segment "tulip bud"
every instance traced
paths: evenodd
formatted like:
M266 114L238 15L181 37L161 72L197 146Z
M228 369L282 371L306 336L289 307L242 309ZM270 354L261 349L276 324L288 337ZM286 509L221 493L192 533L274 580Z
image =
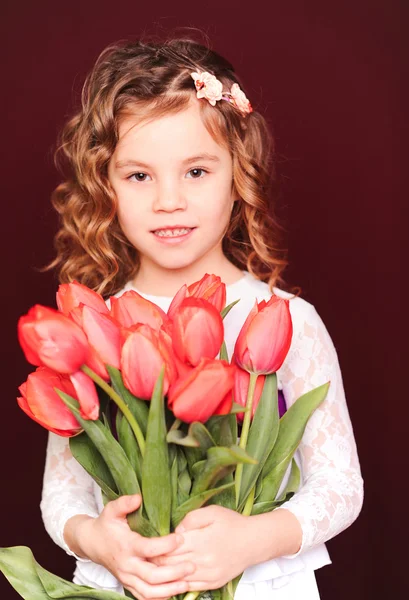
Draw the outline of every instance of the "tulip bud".
M222 283L219 276L206 274L202 279L188 286L186 284L182 286L173 299L170 305L167 314L172 320L176 310L185 298L190 297L200 298L206 300L216 308L219 314L225 306L226 302L226 287L224 283Z
M111 308L110 312L113 318L124 327L128 328L139 323L148 325L153 329L157 331L162 327L167 325L169 319L165 312L158 306L143 297L134 290L129 290L121 295L119 298L113 297L110 298L111 304Z
M222 360L213 360L204 357L198 365L194 368L184 377L179 379L169 388L168 403L175 416L185 422L199 421L204 423L214 414L229 414L232 404L232 391L234 380L234 374L236 367Z
M48 430L53 432L58 435L65 437L69 437L77 434L81 431L81 427L71 412L66 406L55 391L54 387L77 399L77 396L74 388L68 377L59 374L46 367L39 367L36 371L30 374L27 379L19 388L22 395L16 399L21 409L33 420L41 425Z
M219 351L224 337L224 331L223 322L220 313L210 303L205 300L197 298L185 298L174 313L172 333L173 348L180 361L187 363L193 366L197 366L202 358L215 358Z
M57 305L59 310L64 314L68 316L72 310L82 304L92 308L100 313L109 313L108 308L102 296L84 285L76 281L66 284L61 284L58 289L56 296Z
M138 398L150 400L157 380L164 363L165 369L163 392L166 395L170 385L177 378L177 372L173 357L171 340L168 334L162 330L157 331L145 324L137 324L132 327L130 331L124 332L126 338L123 345L121 355L121 369L125 386Z
M85 334L75 322L56 310L39 305L34 305L27 314L18 320L18 339L28 361L35 366L46 366L55 371L69 374L77 371L85 362L88 351L88 344Z
M260 303L256 302L243 325L235 344L234 353L236 363L243 369L251 373L269 374L277 371L283 363L291 345L293 328L289 306L289 300L273 295L267 303L263 299Z

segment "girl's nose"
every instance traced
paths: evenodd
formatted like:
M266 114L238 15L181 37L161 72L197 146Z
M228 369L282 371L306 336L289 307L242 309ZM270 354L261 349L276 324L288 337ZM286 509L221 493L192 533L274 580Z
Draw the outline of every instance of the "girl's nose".
M187 207L187 203L185 195L183 191L177 186L173 186L167 185L159 188L153 204L153 211L159 211L161 210L171 212L180 209L184 209Z

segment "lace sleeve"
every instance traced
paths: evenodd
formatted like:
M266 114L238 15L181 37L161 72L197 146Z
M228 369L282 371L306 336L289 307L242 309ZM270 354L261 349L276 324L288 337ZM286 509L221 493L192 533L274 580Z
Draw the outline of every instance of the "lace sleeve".
M345 529L357 518L363 504L363 484L354 436L346 401L341 372L335 347L323 322L313 305L299 299L305 308L302 316L294 329L295 337L286 360L280 371L284 395L288 406L304 393L330 380L330 386L326 398L309 420L299 448L303 480L299 491L281 507L292 512L298 519L302 527L303 535L301 548L292 558L304 551L330 539Z
M95 497L93 480L71 454L68 439L49 432L41 503L40 506L45 527L48 533L55 543L65 550L68 554L80 561L89 562L88 560L80 557L70 550L63 537L63 529L68 519L75 515L82 514L97 517L99 513Z

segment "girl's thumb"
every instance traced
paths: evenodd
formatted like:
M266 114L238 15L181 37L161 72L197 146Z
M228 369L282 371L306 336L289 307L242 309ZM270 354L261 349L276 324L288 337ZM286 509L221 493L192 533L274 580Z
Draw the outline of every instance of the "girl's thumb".
M114 517L120 518L121 517L126 518L126 516L139 508L141 504L142 499L140 494L135 494L133 495L126 495L122 496L115 500L110 503L112 512Z

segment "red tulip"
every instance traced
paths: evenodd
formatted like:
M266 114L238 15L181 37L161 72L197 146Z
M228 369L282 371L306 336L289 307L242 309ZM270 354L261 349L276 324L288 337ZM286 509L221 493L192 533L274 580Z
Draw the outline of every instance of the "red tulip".
M220 349L224 336L223 322L220 314L215 307L205 300L197 298L185 298L174 313L173 321L172 336L173 347L176 354L180 360L193 366L197 366L202 358L215 358Z
M246 406L250 377L249 373L240 368L237 368L235 373L234 386L234 401L244 407ZM257 377L253 399L252 412L251 418L253 418L257 407L261 397L265 380L265 375L260 375ZM244 413L238 413L237 418L239 422L242 422L244 418Z
M235 344L234 353L236 363L243 369L249 372L266 374L276 372L281 366L290 348L293 328L289 306L289 300L273 295L267 303L263 299L260 303L256 302L243 325Z
M56 296L57 305L59 310L64 314L68 316L70 312L81 304L83 304L92 308L101 313L108 313L109 311L107 306L102 296L84 285L76 281L66 284L61 284L58 289Z
M81 328L68 317L53 309L38 305L34 305L27 314L18 320L18 339L28 361L35 366L46 366L60 373L72 373L78 370L85 362L88 351L88 345L86 337Z
M26 414L35 421L47 429L61 436L68 437L78 434L81 430L81 427L69 409L68 409L53 388L57 388L73 397L77 399L77 395L73 385L68 377L57 373L46 367L39 367L36 371L30 374L25 382L18 388L23 397L18 397L17 401L19 405Z
M200 421L204 423L213 415L230 413L232 403L232 390L234 379L235 365L229 365L226 361L203 358L198 365L184 377L179 379L169 388L168 403L175 416L185 422Z
M80 405L80 414L84 419L95 420L99 418L99 401L94 382L82 371L78 371L75 373L70 375L70 379L76 393L76 395Z
M206 274L200 281L195 282L189 286L185 285L178 291L171 303L168 310L168 316L172 319L176 310L184 299L188 297L192 297L201 298L209 302L218 310L219 314L225 306L226 300L226 287L224 283L222 283L219 276Z
M104 365L111 365L118 369L120 368L121 338L121 326L108 314L103 314L90 307L81 304L70 312L70 316L83 330L86 335L89 345L89 350L85 364L89 367L105 380L108 381L110 377Z
M167 315L160 307L146 299L133 290L129 290L120 296L119 298L111 297L111 315L124 327L128 328L139 323L147 325L158 331L162 326L166 326L169 320Z
M168 391L169 387L177 377L177 372L173 357L172 345L170 336L163 330L156 331L146 324L137 324L127 331L123 332L126 339L123 345L121 355L121 369L125 385L138 398L149 400L151 399L154 387L163 365L165 363L165 372L163 388L164 396Z

